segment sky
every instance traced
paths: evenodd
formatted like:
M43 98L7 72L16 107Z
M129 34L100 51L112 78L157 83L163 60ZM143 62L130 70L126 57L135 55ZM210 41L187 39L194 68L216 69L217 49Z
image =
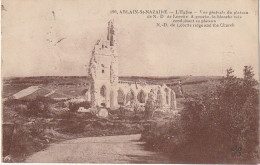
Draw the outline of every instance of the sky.
M224 0L203 0L199 1L187 0L186 1L176 0L169 1L165 0L145 0L141 1L133 0L127 0L123 1L117 0L21 0L1 0L5 10L2 9L2 77L27 76L85 76L88 74L87 70L92 50L96 41L106 35L107 23L110 19L114 19L114 23L117 29L117 37L119 61L119 76L181 76L185 75L204 76L219 76L224 75L227 68L232 67L235 71L236 75L241 76L243 72L243 66L248 65L253 66L257 75L258 71L258 41L257 18L257 1L233 0L228 1ZM158 20L154 19L148 19L143 15L122 15L110 14L110 10L126 10L129 9L158 9L177 10L181 9L186 10L238 10L250 12L245 19L233 20L236 26L232 28L159 28L155 26Z

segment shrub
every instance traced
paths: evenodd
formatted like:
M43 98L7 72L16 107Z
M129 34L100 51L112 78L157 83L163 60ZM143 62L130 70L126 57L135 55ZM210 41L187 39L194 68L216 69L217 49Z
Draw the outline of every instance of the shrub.
M39 151L46 142L44 136L43 132L44 130L44 125L38 121L35 122L30 124L24 125L17 124L14 132L13 137L10 153L12 156L17 157L27 155L34 152Z
M86 123L84 121L78 120L80 121L74 120L62 120L57 124L60 126L60 130L59 128L58 132L63 133L77 134L85 132L84 131L84 127L85 129Z
M182 112L181 116L181 120L186 139L189 147L196 152L199 156L212 163L212 161L219 162L240 162L253 163L258 144L258 104L259 106L257 83L253 78L252 68L245 65L244 72L244 78L238 78L232 75L233 71L232 69L227 69L227 75L222 80L216 91L210 91L202 96L198 96L188 99L185 104L185 108Z
M55 102L55 101L49 98L38 96L36 98L28 101L27 104L27 111L26 109L23 113L28 116L40 116L38 115L43 116L49 116L50 104Z
M49 98L39 96L35 98L30 100L24 100L10 99L4 102L4 107L9 107L13 109L19 113L19 114L24 115L29 117L32 116L37 116L42 115L40 116L45 117L49 115L50 105L50 104L55 102L55 101Z
M90 102L86 101L78 103L72 102L69 103L69 108L72 112L76 112L79 108L79 107L83 107L87 109L90 108Z
M257 158L258 142L259 96L258 85L257 81L253 78L252 67L245 66L244 71L244 77L240 78L234 77L232 68L227 70L227 75L221 79L220 85L216 88L201 95L189 96L184 104L184 109L180 114L180 118L176 117L175 121L164 126L152 126L151 130L145 132L142 137L147 143L147 145L164 152L171 153L175 160L190 163L257 163Z

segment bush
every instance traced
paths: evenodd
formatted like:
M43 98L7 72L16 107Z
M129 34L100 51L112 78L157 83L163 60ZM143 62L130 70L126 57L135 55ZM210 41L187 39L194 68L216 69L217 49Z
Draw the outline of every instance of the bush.
M227 75L223 77L220 84L215 90L209 91L201 95L191 96L187 98L184 106L184 110L180 112L180 117L175 119L176 122L173 122L162 127L156 126L152 127L150 131L144 133L142 137L147 143L147 145L164 152L171 153L175 160L187 163L256 163L257 161L258 144L259 94L257 81L253 78L252 67L244 66L244 78L238 78L232 75L233 71L232 69L227 69Z
M84 127L85 129L86 123L84 121L78 120L80 121L74 120L61 120L61 122L60 120L58 124L61 128L57 131L61 133L77 134L85 132L84 131Z
M86 101L78 103L73 102L69 102L69 108L72 112L76 112L80 107L83 107L87 109L91 107L90 104L90 102Z
M40 116L38 115L46 117L49 116L50 110L50 104L56 102L50 98L43 97L39 96L38 95L35 99L31 100L28 101L27 106L27 110L25 111L24 112L25 115L30 116Z
M49 98L39 96L35 98L30 100L22 100L10 99L4 102L4 107L9 107L11 108L20 114L29 117L34 116L39 116L45 117L49 116L50 104L55 102L55 101Z
M258 143L258 107L259 105L257 83L253 78L252 68L245 65L244 72L244 78L238 78L232 75L233 71L232 69L227 69L227 75L222 80L216 91L212 91L200 96L189 98L186 102L181 115L181 120L186 139L189 147L197 153L197 156L204 157L207 162L230 163L231 162L255 163Z
M30 124L24 125L16 125L15 131L14 131L12 143L10 153L11 156L17 157L27 155L37 151L41 150L44 144L46 144L46 141L43 134L44 128L43 124L38 122L35 122Z

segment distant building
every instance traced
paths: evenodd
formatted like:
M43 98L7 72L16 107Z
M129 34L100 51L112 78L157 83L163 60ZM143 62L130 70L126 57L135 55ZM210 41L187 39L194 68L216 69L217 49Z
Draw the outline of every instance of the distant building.
M170 88L165 85L147 85L146 83L129 81L120 81L118 78L118 56L116 48L117 47L116 36L116 32L113 21L109 21L108 24L107 35L106 39L101 39L97 41L92 52L92 56L90 60L89 70L89 74L91 79L90 87L86 94L87 100L91 102L92 106L104 106L108 108L115 109L119 107L119 106L130 105L132 101L137 101L141 104L145 104L148 98L148 94L151 92L155 93L157 101L159 106L163 108L169 108L176 109L176 99L175 92Z

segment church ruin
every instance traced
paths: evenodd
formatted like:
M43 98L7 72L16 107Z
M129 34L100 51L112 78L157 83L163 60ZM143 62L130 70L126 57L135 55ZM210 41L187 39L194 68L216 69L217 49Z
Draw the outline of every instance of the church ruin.
M90 60L89 69L89 75L91 78L90 87L86 95L88 101L90 101L92 106L94 107L98 106L112 109L116 109L120 106L131 106L131 102L137 101L140 105L145 104L148 98L148 94L152 92L156 98L159 107L163 108L167 108L176 109L176 99L175 92L170 88L165 85L149 85L144 82L124 81L119 80L118 75L118 59L117 48L116 31L114 26L113 21L108 21L107 36L105 39L101 39L97 41L92 52L92 56Z

